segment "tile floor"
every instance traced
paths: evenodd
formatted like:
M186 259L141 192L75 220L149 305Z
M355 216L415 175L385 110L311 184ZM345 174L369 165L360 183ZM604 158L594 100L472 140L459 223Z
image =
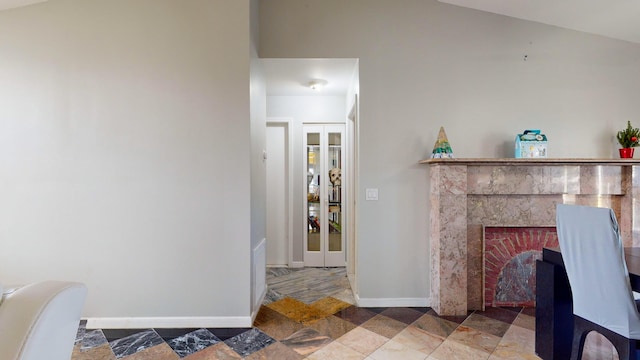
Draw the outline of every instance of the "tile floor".
M114 360L164 360L175 359L198 360L231 359L323 360L340 359L364 359L368 360L407 359L457 360L472 359L539 359L534 353L534 335L535 323L534 308L491 308L484 311L475 311L460 317L440 317L431 308L360 308L355 306L344 269L335 268L323 269L315 268L293 269L271 268L267 274L268 293L252 328L240 329L180 329L90 330L80 325L72 360ZM615 352L603 338L592 333L587 340L585 359L617 359Z

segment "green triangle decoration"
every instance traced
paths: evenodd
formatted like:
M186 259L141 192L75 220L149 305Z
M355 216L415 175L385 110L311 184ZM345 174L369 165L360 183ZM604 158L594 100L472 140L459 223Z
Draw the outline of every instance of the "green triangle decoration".
M443 127L441 127L439 131L438 138L435 143L431 156L431 158L454 158L453 151L450 145Z

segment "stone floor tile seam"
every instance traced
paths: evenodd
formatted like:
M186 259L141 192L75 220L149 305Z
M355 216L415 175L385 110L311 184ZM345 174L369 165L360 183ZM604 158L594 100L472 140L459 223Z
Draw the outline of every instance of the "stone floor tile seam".
M430 359L431 354L435 353L438 349L439 348L444 344L445 340L446 340L449 338L447 337L438 345L428 354L426 359ZM425 330L419 329L423 331ZM459 324L458 326L460 326ZM455 329L454 330L455 332Z
M451 336L452 335L461 327L467 327L461 323L454 329L454 332L445 338L445 340L449 340L466 347L473 348L467 344L464 343L456 340L456 339ZM489 352L489 357L494 354L497 350L499 346L500 342L498 342L498 344L494 347L492 351ZM472 328L472 329L488 335L494 335L481 330ZM437 349L438 348L444 344L444 340L438 347L432 351L429 355L433 354ZM500 320L490 318L490 319L499 321ZM473 312L467 315L467 317L471 315ZM509 325L512 326L517 326L515 325Z
M385 342L374 349L368 354L363 353L357 349L354 349L353 347L346 345L346 346L355 351L363 355L368 357L376 351L385 344L387 343ZM387 342L389 341L391 340L387 340Z

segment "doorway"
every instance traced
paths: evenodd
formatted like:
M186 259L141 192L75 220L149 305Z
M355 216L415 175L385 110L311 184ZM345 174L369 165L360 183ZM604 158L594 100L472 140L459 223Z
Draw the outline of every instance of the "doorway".
M266 169L266 186L267 190L266 199L267 204L266 225L266 235L268 240L266 244L266 263L270 266L291 266L291 243L292 235L291 212L293 208L291 190L292 181L291 162L291 119L268 119L266 134L267 138L266 147L268 158Z
M344 154L346 167L341 175L348 187L343 184L341 208L332 208L341 210L342 224L345 230L340 241L341 254L338 266L347 267L351 284L354 289L357 269L355 265L357 251L355 244L356 229L351 225L356 219L355 211L357 195L357 178L353 172L356 164L352 165L358 149L354 139L358 134L357 123L353 118L354 100L359 91L358 59L261 59L265 77L267 97L266 109L268 127L283 119L288 119L289 138L287 142L290 156L288 170L293 175L288 177L288 215L284 215L288 221L288 225L283 225L282 218L272 212L271 208L281 212L281 207L271 207L271 199L278 192L271 192L271 186L280 186L282 181L267 182L267 213L267 246L274 250L267 250L267 267L278 267L282 262L283 250L287 251L287 264L289 268L310 266L305 260L305 250L309 221L307 214L307 202L308 191L306 181L307 170L304 161L306 155L303 130L305 126L328 125L339 125L343 127ZM273 231L271 219L288 228L290 237L286 240L282 240L281 231ZM335 219L338 214L327 215L334 223L324 226L331 234L335 244L336 234ZM267 139L267 168L279 151L269 148L269 139ZM272 139L282 143L283 136ZM317 83L324 84L324 87L310 86ZM270 256L277 253L281 254L279 258ZM280 245L269 244L276 240ZM330 266L325 263L315 266ZM282 241L289 241L283 246ZM329 181L321 180L322 184Z

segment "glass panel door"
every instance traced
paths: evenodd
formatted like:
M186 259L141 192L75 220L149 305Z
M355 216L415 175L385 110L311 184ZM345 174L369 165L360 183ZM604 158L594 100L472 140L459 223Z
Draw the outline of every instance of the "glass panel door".
M321 180L321 176L320 172L321 168L320 133L316 132L307 133L307 160L307 206L308 224L307 251L321 251L321 242L320 238L321 228L321 220L323 216L321 209L321 191L320 186Z
M322 177L322 170L324 166L325 158L325 151L321 150L326 146L324 142L322 126L304 126L304 136L303 140L305 153L304 158L305 180L305 223L306 229L304 239L304 266L320 267L324 266L324 240L326 229L325 223L326 219L323 209L323 201L325 192L321 185L324 185L325 178Z
M325 170L327 197L325 212L327 215L327 236L325 240L326 248L324 256L325 260L325 266L346 266L345 245L345 227L343 207L345 183L346 177L342 175L345 174L344 129L344 125L327 125L324 127L327 146L327 157Z
M329 251L342 251L342 231L341 227L342 221L341 201L342 197L341 187L342 169L342 161L341 156L342 152L341 139L341 133L330 132L328 135L329 144L328 145L328 156L329 154L328 164L329 168L328 173L328 210L329 240L328 238Z
M305 200L306 222L304 262L306 266L345 266L343 211L342 207L344 178L342 176L344 160L343 142L344 134L344 125L304 125L304 142L305 154L304 159L306 196Z

